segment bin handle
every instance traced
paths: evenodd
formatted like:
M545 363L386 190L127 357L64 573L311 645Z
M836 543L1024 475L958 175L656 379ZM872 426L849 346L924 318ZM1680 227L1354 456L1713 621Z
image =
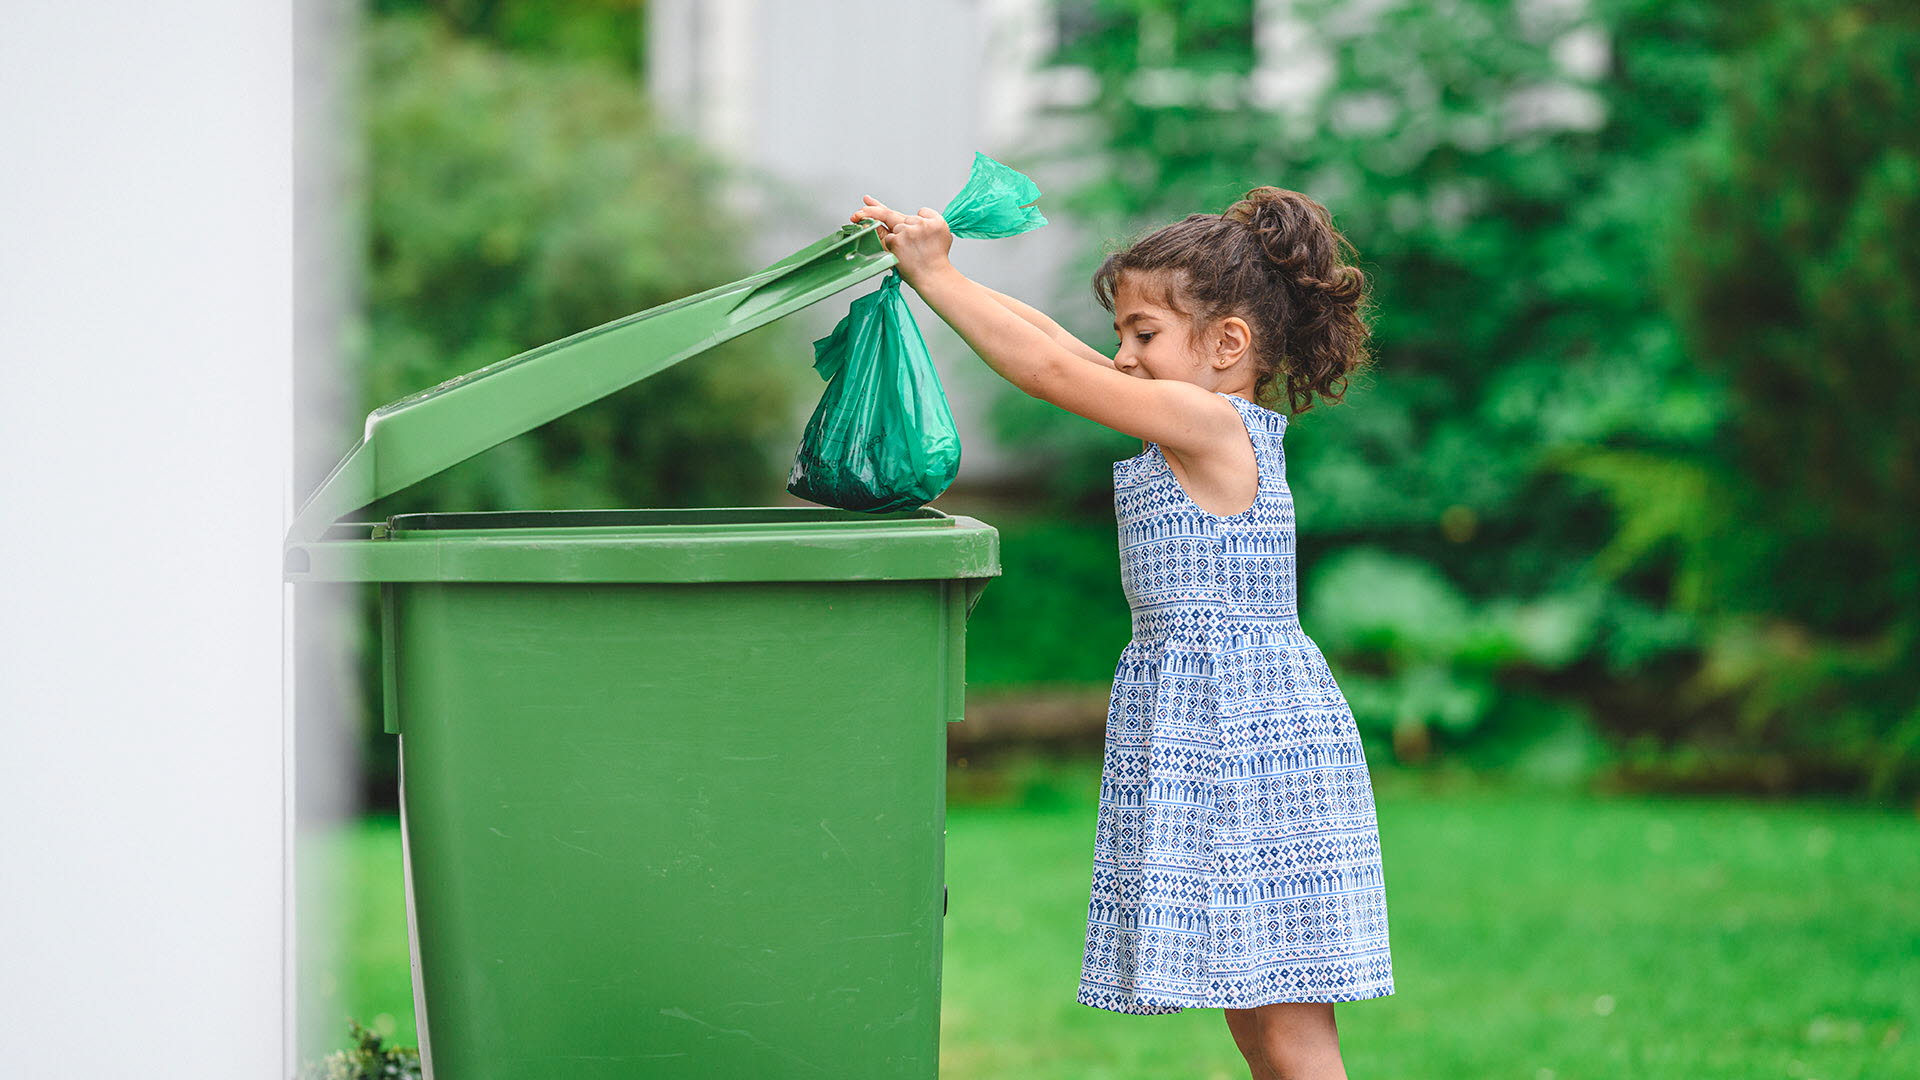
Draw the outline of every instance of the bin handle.
M965 590L965 617L969 619L982 594L992 578L963 578Z

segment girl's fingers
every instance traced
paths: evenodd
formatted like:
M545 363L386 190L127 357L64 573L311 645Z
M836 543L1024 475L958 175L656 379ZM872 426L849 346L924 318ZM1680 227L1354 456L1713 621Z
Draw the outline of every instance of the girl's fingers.
M885 226L887 232L895 232L906 226L912 220L896 214L890 220L886 215L872 214L857 214L851 219L857 222L863 219L871 219L879 221Z
M888 207L883 203L868 196L862 197L869 205L855 213L862 215L876 218L891 227L899 222L905 215Z
M939 213L930 207L921 207L918 215L908 215L892 209L871 196L867 195L862 198L866 205L850 214L850 220L856 222L865 219L877 220L887 227L882 239L884 244L886 238L909 226L942 221Z

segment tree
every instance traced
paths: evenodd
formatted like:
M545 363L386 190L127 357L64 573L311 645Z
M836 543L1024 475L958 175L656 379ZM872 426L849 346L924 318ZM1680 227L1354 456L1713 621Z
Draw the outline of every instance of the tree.
M1920 10L1880 0L1835 4L1784 0L1767 10L1770 35L1726 70L1724 108L1691 161L1684 210L1686 238L1670 248L1675 310L1691 352L1725 378L1735 401L1729 442L1715 447L1743 476L1750 511L1737 535L1706 536L1702 542L1746 572L1724 577L1722 594L1697 599L1732 624L1710 653L1714 684L1754 730L1776 727L1806 751L1838 745L1871 763L1870 790L1882 795L1920 768L1920 383L1911 367L1920 349L1920 97Z

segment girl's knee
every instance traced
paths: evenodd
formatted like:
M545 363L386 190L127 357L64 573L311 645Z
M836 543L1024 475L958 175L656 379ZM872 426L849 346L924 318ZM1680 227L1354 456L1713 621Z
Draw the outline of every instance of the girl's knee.
M1345 1074L1340 1055L1332 1002L1288 1002L1225 1011L1227 1022L1255 1080L1344 1080Z

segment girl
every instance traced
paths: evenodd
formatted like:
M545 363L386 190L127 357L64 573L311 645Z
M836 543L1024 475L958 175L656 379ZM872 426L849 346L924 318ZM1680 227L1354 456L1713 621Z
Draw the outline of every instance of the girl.
M1301 193L1259 186L1222 214L1192 214L1106 257L1092 283L1121 340L1112 359L1081 342L1039 311L964 277L948 261L952 233L931 207L906 216L869 197L851 219L876 218L901 275L992 369L1026 393L1146 442L1144 453L1113 464L1123 588L1132 613L1132 638L1119 657L1107 724L1088 919L1077 1001L1133 1015L1219 1007L1256 1080L1344 1079L1332 1003L1387 996L1394 992L1375 803L1355 721L1322 656L1296 619L1294 515L1281 442L1289 418L1258 403L1282 389L1291 414L1343 396L1348 374L1367 361L1366 280L1325 208Z

